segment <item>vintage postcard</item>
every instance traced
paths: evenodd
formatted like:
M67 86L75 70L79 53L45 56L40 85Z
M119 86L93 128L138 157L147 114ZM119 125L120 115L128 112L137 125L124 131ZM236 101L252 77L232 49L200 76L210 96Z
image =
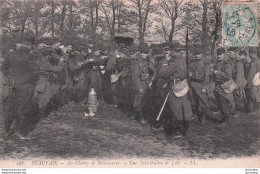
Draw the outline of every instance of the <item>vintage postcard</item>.
M2 173L26 173L26 168L246 168L245 173L259 173L260 163L260 59L259 34L260 0L252 0L110 0L0 0L0 7L0 83L0 167Z

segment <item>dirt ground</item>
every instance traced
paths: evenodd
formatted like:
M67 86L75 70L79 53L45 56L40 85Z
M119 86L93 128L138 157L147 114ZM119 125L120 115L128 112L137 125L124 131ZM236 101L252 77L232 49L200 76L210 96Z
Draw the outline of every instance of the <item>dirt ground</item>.
M237 157L249 157L259 155L260 145L260 114L240 114L239 117L231 119L230 124L224 127L219 127L216 123L211 120L207 120L206 125L201 125L197 119L191 120L187 136L177 139L172 136L167 136L162 129L151 129L149 124L141 125L137 120L132 120L124 113L116 108L112 108L107 104L100 104L97 114L93 117L83 117L85 105L76 104L71 101L67 107L61 109L50 117L51 124L45 124L39 123L31 135L37 139L29 141L27 140L20 140L13 134L8 140L4 141L3 136L3 128L2 126L1 133L0 143L5 145L1 147L1 159L21 159L44 158L67 159L83 159L101 158L105 159L130 158L194 158L207 159ZM3 115L0 120L3 125Z

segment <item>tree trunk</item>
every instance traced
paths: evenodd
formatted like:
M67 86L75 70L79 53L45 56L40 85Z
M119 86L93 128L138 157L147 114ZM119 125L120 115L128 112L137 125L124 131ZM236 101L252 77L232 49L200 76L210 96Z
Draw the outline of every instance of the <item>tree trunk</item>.
M39 14L38 16L39 9L39 5L37 1L35 3L34 15L34 19L35 31L35 44L37 44L38 37L39 33L38 28L38 18Z
M202 41L201 39L202 45L202 53L204 54L206 49L207 49L208 38L207 31L207 12L208 4L208 0L204 0L203 5L202 3L203 7L202 22Z
M21 26L22 24L21 35L22 40L24 38L25 26L27 19L27 17L23 17L21 24L22 22Z
M99 17L99 9L98 11L99 6L99 2L97 0L95 8L96 12L96 16L95 25L95 33L98 25Z
M171 23L172 25L171 24L171 29L169 35L169 43L172 44L173 42L173 35L175 31L175 20L177 19L172 19Z
M141 40L142 38L142 43L144 43L144 38L146 29L146 25L148 16L150 10L150 6L151 0L149 0L148 4L147 5L146 11L145 12L145 16L143 22L143 28L142 35Z
M54 13L55 9L54 5L54 1L52 0L51 3L52 7L51 14L51 29L52 37L54 37Z
M138 24L139 38L139 45L142 45L144 42L144 37L142 31L143 31L142 26L143 28L143 24L142 21L143 23L142 19L143 21L142 16L142 12L141 7L142 9L141 5L140 0L137 0L138 10L138 14L139 18L138 16L139 20Z
M186 43L185 47L186 51L186 67L188 74L187 72L187 77L189 85L190 85L190 81L189 70L189 66L190 62L189 57L189 31L187 26L186 32L185 45Z
M169 35L169 43L172 44L173 42L173 35L175 31L175 23L177 19L178 15L178 4L176 0L174 2L175 6L174 7L175 12L174 10L174 17L172 13L171 20L171 29Z
M120 23L121 17L120 19L121 11L121 4L119 4L121 2L117 1L118 4L117 5L118 6L117 9L117 22L118 20L117 26L118 24L117 28L117 32L120 33L121 21Z
M215 22L215 27L213 35L213 40L211 48L211 53L212 57L214 55L215 45L217 41L218 37L218 31L220 23L220 13L217 8L217 3L215 0L213 3L213 7L215 14L216 21Z
M114 0L112 0L112 11L113 15L112 13L113 17L112 23L111 30L112 28L111 35L111 39L113 39L115 34L115 27L116 13L116 9Z
M69 29L72 30L73 28L73 3L72 5L73 1L71 1L70 4L69 8L70 10L69 26Z
M66 4L64 4L62 10L61 17L60 30L63 31L64 27L64 22L66 14Z
M93 33L94 27L94 18L93 5L91 4L90 14L91 20L91 27Z

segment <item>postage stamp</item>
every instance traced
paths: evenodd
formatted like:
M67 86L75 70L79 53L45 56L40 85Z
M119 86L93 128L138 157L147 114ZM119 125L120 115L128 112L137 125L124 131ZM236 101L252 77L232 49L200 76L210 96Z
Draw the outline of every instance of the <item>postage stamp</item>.
M222 6L222 45L224 47L239 47L258 46L259 41L258 40L258 5L255 3L246 3L239 2L235 3L223 3Z

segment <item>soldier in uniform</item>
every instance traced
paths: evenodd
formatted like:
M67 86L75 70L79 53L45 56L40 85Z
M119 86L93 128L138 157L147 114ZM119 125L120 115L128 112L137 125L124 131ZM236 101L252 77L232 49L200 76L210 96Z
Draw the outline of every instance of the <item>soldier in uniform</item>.
M5 132L8 136L10 129L11 125L14 119L16 119L16 134L19 138L24 139L29 139L28 134L29 123L28 122L28 117L32 114L34 103L33 104L34 89L38 74L37 65L35 60L30 53L30 47L31 43L29 41L33 40L32 36L28 36L23 43L17 44L17 50L11 52L8 56L4 61L2 67L1 65L1 70L8 81L9 85L8 109L6 114L5 123Z
M54 97L58 92L60 87L60 83L57 79L58 77L58 73L61 72L65 64L63 55L62 57L61 55L54 63L54 61L52 57L53 50L50 46L45 46L42 50L42 54L44 55L40 58L39 65L38 64L40 76L35 89L38 96L38 105L39 109L40 117L43 120L48 114L52 108L49 108L52 106L51 101L52 103ZM45 123L50 123L47 121L42 121Z
M236 110L242 111L243 112L245 111L246 97L245 92L244 90L247 83L246 79L245 78L244 67L242 61L247 55L246 51L242 50L240 50L235 58L232 68L232 77L234 80L237 86L233 93L234 97L235 104L236 106Z
M147 90L150 80L148 69L148 62L147 60L148 56L146 51L145 48L141 48L140 50L140 54L138 51L137 55L137 59L132 65L132 78L135 91L134 106L133 106L135 114L135 118L137 118L140 122L141 124L145 124L145 121L143 115L143 110L142 112L143 106L143 101L144 95Z
M79 50L75 52L75 55L74 55L69 59L68 64L69 71L70 71L73 82L72 92L73 98L76 102L79 102L84 101L86 95L85 93L87 90L87 86L88 88L86 81L87 80L86 76L86 72L84 71L85 67L84 64L88 63L89 62L88 59L85 60L84 56Z
M217 51L217 61L214 68L213 73L213 77L215 84L214 94L216 98L218 106L220 109L223 116L222 121L221 119L220 124L224 123L225 124L229 121L229 117L232 116L232 111L236 110L235 109L235 105L234 100L233 93L225 93L223 87L220 85L222 85L226 82L232 79L232 70L231 66L228 61L225 53L225 49L223 48L218 48Z
M100 68L99 66L102 60L100 56L100 50L96 50L93 55L94 56L90 58L90 61L94 61L92 63L92 68L89 73L89 89L92 88L94 88L97 94L98 101L101 103L104 103L103 93L102 90L102 81Z
M54 48L52 55L50 60L53 60L52 64L55 66L58 66L61 59L63 59L63 64L60 72L57 72L57 77L55 77L56 83L59 87L58 93L55 96L52 101L54 108L53 106L53 110L58 110L59 107L65 107L68 102L69 90L70 89L72 85L71 80L69 76L68 68L67 63L69 59L69 54L67 53L70 53L72 49L73 48L69 45L66 49L66 51L59 48L58 47Z
M210 64L204 60L204 56L198 49L196 53L195 51L195 57L192 61L189 66L189 70L190 84L192 91L194 101L195 105L195 112L202 124L205 124L205 117L209 110L208 99L207 93L211 92L210 91L210 77L211 71Z
M118 97L127 97L123 99L126 99L127 101L128 97L126 92L127 91L123 89L126 87L126 76L128 76L129 68L127 68L127 61L125 55L122 54L117 51L116 52L115 56L116 58L116 62L114 66L111 70L111 86L113 97L113 105L110 106L115 107L117 107L118 103Z
M106 92L106 101L109 103L114 103L110 106L114 107L117 107L117 103L116 99L113 94L113 92L115 89L115 84L112 84L111 79L111 75L113 74L114 68L116 64L116 54L119 52L113 47L111 47L111 49L108 54L108 56L106 56L104 60L104 64L103 65L105 66L102 71L104 75L103 76L104 83L103 84L104 88L103 88Z
M188 122L192 115L191 105L187 94L188 94L187 71L185 58L182 56L181 49L176 47L175 51L171 51L170 54L171 57L168 63L164 63L162 67L159 69L158 74L158 78L166 79L168 83L168 93L169 95L168 102L174 115L175 116L170 118L173 119L177 118L177 136L186 135L188 128ZM171 122L173 120L167 120Z
M249 50L249 55L251 59L251 60L248 73L247 82L247 87L246 85L247 91L247 103L249 112L259 111L260 109L260 97L259 86L254 86L252 82L257 72L258 73L260 70L260 61L258 57L257 56L257 49L254 47L250 47Z
M157 58L157 63L155 66L156 68L149 84L149 88L153 87L154 89L155 87L156 95L158 99L156 104L160 107L161 107L167 95L168 91L168 83L166 79L162 78L158 78L158 72L161 68L163 66L168 65L168 63L171 57L170 54L170 48L167 46L162 49L153 51L157 54L156 60ZM164 124L165 122L164 127L167 132L166 127L170 129L170 131L172 127L167 124L170 122L166 122L162 121L165 119L168 120L168 117L172 115L171 110L167 102L166 104L162 113L162 114L161 118L159 122L154 119L153 124L154 127L156 128L160 128L163 122Z

